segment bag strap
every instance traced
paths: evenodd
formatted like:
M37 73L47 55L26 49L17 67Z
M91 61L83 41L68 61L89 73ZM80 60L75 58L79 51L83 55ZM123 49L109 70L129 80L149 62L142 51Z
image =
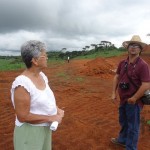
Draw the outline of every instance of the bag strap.
M125 62L125 68L126 74L129 80L132 84L133 86L134 84L134 88L135 86L138 90L139 87L133 82L132 77L131 79L128 73L128 64L129 63ZM140 59L140 58L141 57L137 58L136 63L135 61L134 68L135 68Z
M132 84L132 86L133 84L135 88L136 86L137 90L139 88L133 81L130 77L128 73L128 66L127 62L125 66L126 68L126 74L129 80Z

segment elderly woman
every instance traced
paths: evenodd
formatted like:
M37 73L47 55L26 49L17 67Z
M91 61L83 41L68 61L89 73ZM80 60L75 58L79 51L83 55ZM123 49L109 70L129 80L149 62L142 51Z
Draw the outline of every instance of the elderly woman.
M56 106L55 98L53 93L48 84L48 79L42 71L43 68L47 67L47 59L46 48L45 44L39 41L33 40L32 41L28 41L22 45L21 49L21 53L22 59L26 66L26 70L23 71L22 74L17 77L16 78L12 85L11 92L11 99L15 110L16 116L15 126L14 133L14 149L17 150L51 150L51 139L52 131L50 130L50 126L52 122L56 121L59 123L61 122L64 115L64 111L60 109Z

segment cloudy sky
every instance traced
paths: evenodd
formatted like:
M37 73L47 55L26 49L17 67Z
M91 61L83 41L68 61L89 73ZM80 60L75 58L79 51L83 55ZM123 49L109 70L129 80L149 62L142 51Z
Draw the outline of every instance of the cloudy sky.
M69 48L81 49L86 46L93 44L99 44L101 41L106 40L112 42L115 46L120 47L123 41L131 39L132 35L136 34L140 35L143 41L149 44L150 42L150 36L146 36L150 31L150 1L146 0L0 0L0 55L8 54L15 54L16 50L20 49L21 44L28 40L40 40L46 43L49 50L60 50L63 48L71 49Z

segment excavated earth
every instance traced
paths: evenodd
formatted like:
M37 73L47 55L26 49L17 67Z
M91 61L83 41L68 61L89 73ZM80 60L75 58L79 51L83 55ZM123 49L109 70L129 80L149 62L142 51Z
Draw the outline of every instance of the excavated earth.
M112 81L119 61L127 57L127 55L123 55L123 56L104 58L89 59L83 60L70 60L70 63L65 62L63 63L55 63L49 64L47 68L42 71L48 76L49 84L55 95L57 103L57 105L65 110L65 116L62 122L59 126L57 131L53 132L53 150L122 150L123 148L119 146L114 145L109 141L113 137L117 137L120 127L118 121L118 104L112 104L111 99ZM16 76L20 74L24 70L19 70L15 71L10 71L0 72L0 140L0 150L13 150L13 132L15 116L15 113L12 106L10 98L10 90L12 82ZM150 134L150 126L146 123L150 118L150 106L145 106L142 111L141 116L141 127L138 145L138 150L150 150L150 144L149 140ZM150 65L150 57L149 53L144 53L142 56L145 61Z

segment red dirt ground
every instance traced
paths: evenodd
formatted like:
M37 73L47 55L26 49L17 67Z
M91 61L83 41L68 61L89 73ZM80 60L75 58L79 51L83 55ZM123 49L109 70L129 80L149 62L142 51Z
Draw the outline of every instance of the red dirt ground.
M122 147L113 145L110 141L111 137L117 137L120 128L118 121L118 105L111 104L111 99L112 81L114 74L116 68L119 61L127 56L121 56L119 57L103 58L99 58L91 60L71 60L70 63L65 62L64 64L49 64L48 68L44 70L49 79L49 83L51 88L54 92L58 106L65 110L65 116L62 122L57 131L53 132L53 150L122 150ZM23 71L21 70L17 71L12 71L0 72L0 121L0 150L13 150L13 138L14 118L15 120L14 111L11 103L10 96L10 90L11 84L15 77ZM150 128L145 122L146 120L150 120L150 106L145 106L142 112L142 116L144 120L141 126L141 130L138 147L139 150L150 150L150 144L149 140L150 134ZM149 54L146 54L142 57L150 64Z

